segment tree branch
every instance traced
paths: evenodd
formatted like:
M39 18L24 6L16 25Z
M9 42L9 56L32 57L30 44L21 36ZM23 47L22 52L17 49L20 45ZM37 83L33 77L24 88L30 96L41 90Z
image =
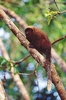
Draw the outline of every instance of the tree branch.
M30 100L30 98L26 89L23 83L18 74L14 75L14 70L12 66L11 70L11 74L10 72L11 76L16 84L22 97L25 99L23 100ZM2 56L6 58L8 60L10 60L9 56L7 52L1 39L0 40L0 49L2 53ZM2 100L3 100L3 99L2 98Z
M53 48L51 50L52 53L53 51L52 56L52 57L55 61L66 74L66 62L57 54Z
M0 100L8 100L6 96L5 90L4 90L2 81L1 80L0 78Z
M8 9L5 7L1 5L0 4L0 9L3 9L8 15L16 20L23 29L25 29L26 26L27 28L27 26L26 22L21 19L23 18L21 18L13 11L9 9Z

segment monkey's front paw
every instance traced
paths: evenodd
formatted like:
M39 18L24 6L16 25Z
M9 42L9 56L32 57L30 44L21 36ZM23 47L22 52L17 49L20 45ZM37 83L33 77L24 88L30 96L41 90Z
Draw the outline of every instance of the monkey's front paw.
M29 44L29 48L33 48L35 47L31 44Z

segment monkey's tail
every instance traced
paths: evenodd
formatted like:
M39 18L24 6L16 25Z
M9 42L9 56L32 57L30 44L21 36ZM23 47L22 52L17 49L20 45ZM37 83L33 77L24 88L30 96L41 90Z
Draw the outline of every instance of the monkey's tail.
M47 85L47 90L50 91L51 91L51 86L52 88L51 84L52 85L51 73L51 69L50 66L51 66L50 62L47 61L47 74L48 78Z
M47 84L47 90L50 91L51 91L52 84L51 73L51 54L48 56L47 54L46 59L46 66L48 79Z

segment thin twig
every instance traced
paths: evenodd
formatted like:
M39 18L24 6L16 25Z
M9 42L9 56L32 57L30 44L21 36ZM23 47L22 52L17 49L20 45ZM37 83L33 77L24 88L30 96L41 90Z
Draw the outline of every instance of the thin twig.
M51 43L51 45L55 44L55 43L60 41L61 40L65 39L66 37L66 36L64 36L60 38Z
M25 75L25 76L30 76L30 75L33 75L34 76L34 73L36 73L34 71L30 73L18 73L18 75ZM10 73L10 74L16 74L10 71L7 71L8 73ZM17 73L16 73L17 74Z
M9 62L16 65L19 64L31 56L30 53L29 55L22 59L18 61L12 61L8 60Z
M60 11L57 4L56 0L54 0L54 2L58 10Z
M55 16L65 13L66 13L66 10L62 11L59 11L55 14L53 15L51 20L53 20Z
M31 56L30 53L29 55L22 59L18 61L9 61L12 63L16 65L22 62Z
M59 12L57 13L60 14L66 13L66 10Z
M17 64L18 64L22 62L31 56L30 53L29 55L22 59L14 63Z

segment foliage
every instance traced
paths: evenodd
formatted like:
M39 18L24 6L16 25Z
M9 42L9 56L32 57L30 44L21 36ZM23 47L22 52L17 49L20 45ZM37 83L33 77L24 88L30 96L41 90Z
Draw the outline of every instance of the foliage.
M0 70L10 70L13 65L11 64L13 63L9 63L11 62L2 57L0 57ZM7 67L8 66L10 67Z

